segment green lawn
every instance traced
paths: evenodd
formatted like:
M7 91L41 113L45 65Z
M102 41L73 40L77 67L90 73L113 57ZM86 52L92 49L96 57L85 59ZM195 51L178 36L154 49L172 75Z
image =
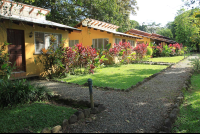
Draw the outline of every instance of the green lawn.
M173 129L171 130L175 133L200 133L200 82L200 74L194 74L191 79L192 85L192 89L189 89L191 90L184 93L185 99L184 103L181 105L180 110L180 115L175 123Z
M148 59L148 61L157 62L163 62L176 63L185 58L183 57L185 56L175 56L173 57L164 57L152 58Z
M53 127L57 125L62 125L63 120L66 119L70 119L68 118L78 110L70 108L65 107L49 105L42 103L34 103L32 104L27 104L13 108L5 108L0 110L0 133L13 133L25 128L27 128L35 133L39 133L46 127Z
M71 75L65 78L59 79L60 80L69 82L74 83L80 84L81 85L87 82L87 81L90 77L93 81L93 86L104 87L108 87L120 89L126 89L132 86L132 85L136 85L138 82L143 81L143 79L152 75L159 72L167 67L168 66L160 65L153 65L135 64L130 64L126 65L122 65L119 67L106 67L101 69L97 69L97 72L93 73L95 74L81 75Z

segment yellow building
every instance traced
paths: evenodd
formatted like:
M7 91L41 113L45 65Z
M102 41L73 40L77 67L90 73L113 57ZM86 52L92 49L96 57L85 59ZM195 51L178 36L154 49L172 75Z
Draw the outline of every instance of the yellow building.
M46 9L25 4L7 1L1 1L0 4L0 46L5 42L12 43L6 48L6 52L9 53L9 59L12 64L16 63L16 68L13 73L12 76L16 78L18 77L22 77L37 76L43 71L42 66L40 63L35 64L34 60L37 56L41 54L41 48L47 48L50 44L50 35L54 35L56 37L55 48L60 41L62 37L64 39L65 45L67 48L69 39L68 34L71 32L76 31L81 32L81 30L71 27L57 23L46 20L46 16L50 11Z
M177 42L170 40L170 38L157 34L153 33L152 34L150 33L135 29L131 29L126 32L124 33L140 37L143 39L138 39L137 42L137 44L146 43L144 44L154 43L158 45L161 44L162 46L166 44L169 45L167 44L172 44Z
M85 46L92 46L97 49L101 49L103 46L103 49L106 49L106 45L110 43L111 43L112 46L115 42L117 45L120 41L125 42L129 42L134 48L136 45L136 39L141 39L141 38L136 36L123 33L115 31L120 27L118 26L104 22L92 19L89 19L87 18L75 26L75 28L81 29L82 31L81 33L77 33L73 32L69 34L69 46L71 47L78 43L82 43L84 47Z

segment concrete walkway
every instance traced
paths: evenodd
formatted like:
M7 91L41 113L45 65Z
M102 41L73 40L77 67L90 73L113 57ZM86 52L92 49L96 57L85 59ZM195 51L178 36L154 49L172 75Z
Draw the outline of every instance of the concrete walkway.
M170 68L148 81L143 84L137 88L129 92L104 91L93 88L94 90L93 96L95 102L103 104L107 109L98 115L99 118L91 123L84 123L77 125L71 125L70 132L76 133L80 132L81 133L85 132L90 133L90 132L95 133L95 132L102 133L123 133L154 132L158 132L164 121L167 117L176 96L180 93L185 81L189 76L191 70L191 66L187 64L191 61L188 60L196 56L191 56L179 63L174 65ZM60 95L64 98L79 100L84 100L89 101L89 92L87 87L76 86L63 83L52 82L48 81L41 80L34 82L38 84L43 84L47 86L50 90L55 92Z

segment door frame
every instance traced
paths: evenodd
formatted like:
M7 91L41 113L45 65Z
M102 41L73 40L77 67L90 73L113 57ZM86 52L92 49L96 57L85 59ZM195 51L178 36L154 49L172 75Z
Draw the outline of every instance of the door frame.
M8 37L8 30L18 30L18 31L22 31L22 37L23 38L22 41L23 43L22 43L22 65L23 65L23 70L22 71L26 72L26 60L25 59L27 59L25 58L25 34L24 33L25 33L24 30L21 30L21 29L11 29L11 28L7 28L7 42L8 42L8 39L9 37ZM9 48L8 48L8 51L9 51ZM15 72L14 70L13 72ZM8 46L9 47L9 45ZM9 52L8 52L9 53ZM10 56L10 55L9 56Z

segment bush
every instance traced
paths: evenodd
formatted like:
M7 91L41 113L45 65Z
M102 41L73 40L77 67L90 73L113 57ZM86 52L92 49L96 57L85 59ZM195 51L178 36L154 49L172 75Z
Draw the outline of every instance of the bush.
M192 63L191 61L191 65L192 65L194 70L197 72L199 72L200 70L200 56L197 57L199 58L195 57L195 59L191 59Z
M147 51L146 55L148 56L152 56L153 53L153 49L149 46L147 46Z
M168 57L169 57L172 51L172 49L169 49L171 48L166 45L164 45L161 53L161 56Z
M133 49L136 53L136 60L142 60L145 56L147 52L147 45L145 44L139 44Z
M55 76L61 75L65 70L64 65L62 63L64 56L65 49L64 47L64 43L63 39L58 45L59 46L55 48L55 44L54 43L56 39L52 34L50 37L50 43L51 43L48 49L43 48L42 50L42 54L38 56L35 60L35 65L38 61L43 64L44 72L41 73L42 77L48 78L52 79Z
M1 106L5 107L9 105L14 106L12 105L23 104L32 101L48 100L48 97L51 96L51 93L47 92L45 88L45 87L31 85L30 83L25 80L27 79L22 79L24 80L17 80L13 81L9 80L5 81L0 81L0 106Z
M162 52L162 46L158 45L160 46L154 46L152 47L153 51L153 57L160 57Z
M66 69L67 73L74 74L72 75L79 73L91 73L95 72L93 70L95 67L95 63L97 62L96 57L99 61L101 58L102 57L97 57L97 51L96 52L95 48L90 47L86 47L81 44L77 44L73 47L67 47L64 54L65 59L64 62L65 66L66 64ZM84 70L84 72L82 72L82 67Z

